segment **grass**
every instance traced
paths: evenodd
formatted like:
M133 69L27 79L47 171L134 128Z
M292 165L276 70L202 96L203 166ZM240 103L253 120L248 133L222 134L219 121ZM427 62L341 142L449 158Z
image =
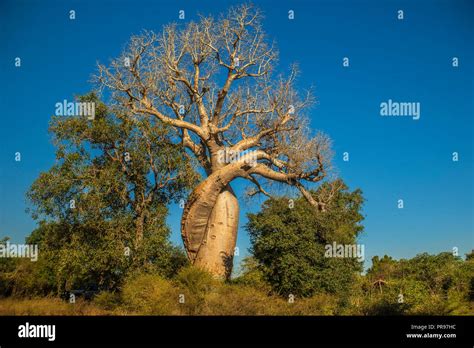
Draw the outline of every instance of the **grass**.
M436 315L442 314L473 315L473 303L468 301L462 296L451 295L449 302L439 297L429 295L423 296L409 295L407 303L399 304L396 300L398 293L373 294L369 296L354 292L343 298L333 295L321 293L308 298L295 297L293 301L271 293L269 288L261 286L259 282L235 282L225 283L215 280L206 272L187 266L181 270L177 276L172 279L165 279L157 275L149 274L137 274L127 279L121 289L116 292L101 292L91 302L78 299L74 305L56 297L33 298L9 297L0 299L0 315L45 315L91 316L98 315L227 315L243 316L248 315L283 315L287 316L326 315L384 315L403 314L408 315L419 314Z
M102 292L91 301L86 301L79 299L73 304L55 297L39 298L20 298L16 297L0 298L0 315L134 315L264 315L331 315L335 313L337 303L333 297L326 295L317 296L307 299L296 299L292 304L286 299L269 293L268 289L260 288L246 284L224 283L214 280L208 273L192 268L185 268L172 280L165 279L157 275L145 274L135 275L127 280L119 293Z
M36 298L26 299L9 297L0 299L0 316L12 315L15 316L43 316L56 315L73 316L77 315L80 316L111 315L115 313L101 308L91 303L85 301L79 300L75 304L68 303L58 298L46 297L48 298Z
M112 307L107 303L89 302L78 300L74 305L57 298L33 298L29 299L9 298L0 298L0 316L12 315L17 316L29 316L33 315L44 316L55 315L74 316L117 315L234 315L332 315L333 311L324 298L314 298L301 300L291 304L280 298L267 296L263 294L255 293L255 289L231 288L235 286L225 286L217 292L209 292L202 301L188 300L188 303L179 303L179 300L175 301L173 297L163 297L159 294L135 295L132 299L128 298Z

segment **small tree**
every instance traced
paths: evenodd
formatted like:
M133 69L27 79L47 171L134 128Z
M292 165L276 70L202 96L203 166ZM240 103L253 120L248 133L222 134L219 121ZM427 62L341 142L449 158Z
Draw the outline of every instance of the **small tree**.
M32 185L28 193L33 217L40 220L40 225L29 238L30 242L40 243L41 255L48 258L56 276L59 289L91 285L114 287L128 269L156 267L158 272L165 273L184 263L179 260L179 251L166 240L170 232L166 224L167 204L182 198L186 189L193 185L197 177L181 146L170 142L170 129L162 124L155 125L151 119L133 120L106 106L93 94L79 98L81 102L96 102L96 113L94 121L84 117L53 117L50 128L57 150L57 162L49 171L42 173Z
M272 286L275 292L286 296L290 294L301 296L309 296L317 292L325 292L343 294L348 290L356 274L362 270L362 263L356 258L333 258L325 257L325 246L333 243L348 244L356 243L356 238L363 228L359 223L364 219L360 212L363 200L360 190L350 192L342 182L339 181L332 186L328 183L323 184L316 192L310 192L315 196L323 196L329 192L331 187L336 186L340 188L333 193L334 196L325 214L315 214L312 206L302 197L289 204L288 197L267 200L259 213L248 215L249 219L247 229L251 237L252 245L251 251L257 261L264 276Z

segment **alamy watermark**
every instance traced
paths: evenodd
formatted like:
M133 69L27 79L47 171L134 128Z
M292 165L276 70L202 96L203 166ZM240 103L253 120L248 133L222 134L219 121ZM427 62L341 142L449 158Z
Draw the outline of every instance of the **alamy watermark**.
M413 120L418 120L421 115L421 102L395 102L390 99L386 102L382 102L380 105L380 116L391 116L412 117Z
M91 120L95 119L95 102L69 102L65 99L63 102L59 102L55 104L55 116L87 116L88 119Z
M31 324L27 322L23 325L19 325L18 330L18 338L46 338L50 341L55 341L56 334L56 328L54 324L48 325L41 325Z
M38 245L34 244L14 244L7 242L0 244L0 258L30 258L31 261L36 262L38 259Z
M327 244L325 247L325 257L342 258L356 258L361 262L365 260L365 248L364 244L339 244L334 242L331 244Z
M247 164L253 167L257 164L257 155L255 151L246 150L244 151L232 150L226 148L226 149L218 151L218 162L222 164L227 164L232 163L243 160Z

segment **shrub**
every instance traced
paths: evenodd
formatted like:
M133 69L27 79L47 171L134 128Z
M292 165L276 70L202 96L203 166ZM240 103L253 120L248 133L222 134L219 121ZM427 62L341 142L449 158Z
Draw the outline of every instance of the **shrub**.
M276 296L270 296L265 292L251 286L232 284L222 284L216 291L209 293L206 297L207 305L203 314L216 315L272 315L280 313L285 301Z
M246 257L242 262L241 267L241 271L239 275L235 278L231 280L232 284L248 286L253 288L258 289L266 293L270 293L271 287L269 283L265 281L264 275L262 271L259 267L258 263L254 257Z
M49 295L54 289L54 283L51 278L51 274L42 259L39 259L35 262L31 262L30 260L20 259L16 261L16 268L9 275L9 279L11 283L11 295L17 297L29 297Z
M179 314L178 301L178 293L171 282L157 275L145 274L140 274L126 280L122 290L122 299L125 310L133 314L152 315L172 315Z
M453 254L444 252L437 255L431 255L424 253L418 255L411 259L402 259L398 261L386 255L382 258L376 257L372 258L372 267L368 270L363 287L364 296L362 308L362 314L373 315L400 314L431 315L466 314L473 313L469 300L470 279L472 279L474 269L469 257L464 261L459 257L453 256ZM403 303L398 303L398 297L403 294ZM383 284L374 288L374 283Z
M322 316L335 315L338 310L338 299L336 296L329 294L322 293L320 294L315 294L311 297L307 298L295 298L293 304L285 300L285 309L283 313L279 313L282 315L324 315Z
M120 294L116 292L113 292L103 291L94 297L93 302L96 305L101 308L108 310L114 310L118 308L122 303L122 300Z
M215 289L220 283L213 278L212 275L205 271L192 266L182 268L175 278L175 283L179 291L179 295L182 300L180 307L184 314L193 315L201 313L204 310L206 295Z

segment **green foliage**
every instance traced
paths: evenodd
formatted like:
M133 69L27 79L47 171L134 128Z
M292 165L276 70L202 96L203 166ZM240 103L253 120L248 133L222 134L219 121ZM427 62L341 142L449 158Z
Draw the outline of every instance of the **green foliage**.
M0 258L0 297L6 297L11 295L14 283L12 278L12 274L16 267L16 261L18 260L7 258ZM0 240L0 244L6 244L9 240L8 236Z
M265 279L269 282L275 292L286 296L290 294L302 296L310 296L317 292L342 293L348 289L356 273L361 270L361 263L354 258L325 258L325 245L335 242L342 244L354 244L357 236L363 229L359 223L363 218L360 212L363 201L360 189L350 193L342 182L340 188L335 194L326 212L318 212L301 197L294 201L294 208L288 204L288 198L269 199L263 205L261 212L248 215L249 220L247 229L251 237L253 255L258 262ZM318 196L322 190L326 190L328 184L323 184L313 195Z
M125 309L129 312L137 312L144 315L166 315L175 314L178 307L178 295L172 283L157 275L147 274L139 274L128 279L125 283L122 289L122 299Z
M127 278L123 286L121 294L105 292L100 294L94 299L94 303L102 310L111 310L116 314L167 315L330 315L336 312L337 302L335 296L325 295L320 295L307 299L297 299L293 304L279 296L271 295L261 289L246 285L215 281L210 274L193 267L186 267L172 280L149 274L140 274Z
M121 294L117 292L113 292L103 291L94 297L93 302L96 305L101 308L108 310L112 310L116 308L121 305L122 301Z
M265 280L263 272L260 268L258 263L254 257L249 256L242 260L241 267L241 271L239 275L230 281L234 284L242 285L257 288L270 293L271 288Z
M5 297L12 296L16 297L42 295L48 292L51 284L50 274L47 269L44 259L39 259L35 263L28 259L14 258L0 258L0 297ZM0 241L0 244L5 244L10 238L5 238Z
M474 263L468 256L465 260L450 253L445 252L437 255L430 255L426 253L422 253L411 259L394 260L386 255L382 258L374 257L372 261L372 267L367 271L367 275L360 283L362 291L362 302L360 308L362 314L371 315L406 314L430 315L467 314L472 313L472 299L470 295L472 279L474 278Z
M214 315L269 315L273 313L278 313L280 308L284 305L284 301L279 298L271 297L266 293L257 288L245 285L229 284L221 284L216 290L206 295L206 303L205 310L203 314Z
M127 276L118 290L113 292L103 291L88 304L80 303L71 306L56 299L40 299L34 298L29 301L19 298L13 302L9 299L0 299L0 314L65 314L166 315L421 315L470 315L474 313L472 303L469 299L469 287L473 274L472 259L464 260L453 257L446 253L435 255L422 254L408 260L394 260L388 257L376 258L373 266L368 270L367 275L358 274L354 278L347 301L340 301L346 293L316 293L309 297L295 296L293 302L287 297L269 293L267 284L262 287L260 281L251 284L241 281L245 274L231 282L215 281L209 273L193 267L184 267L171 280L155 274L139 272ZM439 266L437 271L427 273L421 265ZM246 261L250 273L254 272L254 259ZM449 277L454 278L449 287L443 287ZM399 294L403 294L403 301L399 301ZM376 282L384 279L384 283Z
M191 266L181 269L175 278L177 284L182 286L194 294L202 294L210 291L216 282L213 278L211 274L201 269Z
M92 306L78 313L147 314L154 315L315 315L353 314L372 315L415 314L472 314L474 294L474 258L471 253L464 260L449 253L430 255L425 253L408 260L395 260L387 256L374 258L372 267L362 276L360 262L354 258L324 258L326 244L354 244L363 228L360 224L363 199L360 190L350 191L342 182L325 211L317 211L300 196L290 208L287 198L270 199L265 202L260 212L249 215L248 231L252 241L252 255L243 262L241 275L226 283L217 281L205 271L189 266L183 251L168 242L169 230L166 224L167 204L181 198L197 177L182 148L172 144L172 131L146 118L134 120L107 108L92 93L80 100L97 102L95 121L78 118L54 118L50 127L57 150L57 163L35 181L27 195L32 205L31 213L40 222L25 242L39 245L39 261L0 258L0 296L32 297L74 289L98 289L102 291L94 300ZM54 313L55 300L34 299L16 307L12 302L6 304L15 313L42 313L31 305L40 302L48 313ZM329 184L323 184L318 190L311 193L315 198L328 191ZM62 305L60 313L76 313L70 308ZM128 153L132 161L124 161L123 153ZM294 304L288 301L289 293L295 296Z
M106 106L94 93L78 98L82 102L96 102L96 119L90 120L85 117L53 117L50 128L57 151L55 164L46 172L42 173L32 185L27 195L31 205L31 212L34 218L39 220L39 226L28 239L29 243L39 244L41 262L34 266L43 275L47 286L41 287L44 291L58 293L65 290L78 289L97 289L110 290L117 289L128 273L138 270L170 277L187 263L184 253L167 241L170 231L166 224L167 204L182 198L188 188L196 182L197 176L182 147L172 143L173 131L149 118L131 117Z
M20 289L25 294L36 295L50 292L59 293L66 290L77 289L116 289L127 274L139 268L141 272L146 272L160 275L169 278L188 262L181 249L171 245L167 238L169 231L166 225L154 233L145 234L141 247L132 251L128 257L124 251L127 246L126 235L115 224L105 225L96 230L91 227L78 224L72 226L66 223L42 222L29 239L28 244L35 240L39 243L40 255L38 262L32 263L26 259L22 268L17 266L16 274L23 274L22 278L16 275L14 289ZM28 286L24 283L29 279L37 285Z
M218 286L218 280L213 279L212 275L205 271L195 267L190 266L181 269L174 279L176 286L179 290L179 292L184 300L181 304L181 311L186 314L193 315L201 313L206 303L206 296Z

